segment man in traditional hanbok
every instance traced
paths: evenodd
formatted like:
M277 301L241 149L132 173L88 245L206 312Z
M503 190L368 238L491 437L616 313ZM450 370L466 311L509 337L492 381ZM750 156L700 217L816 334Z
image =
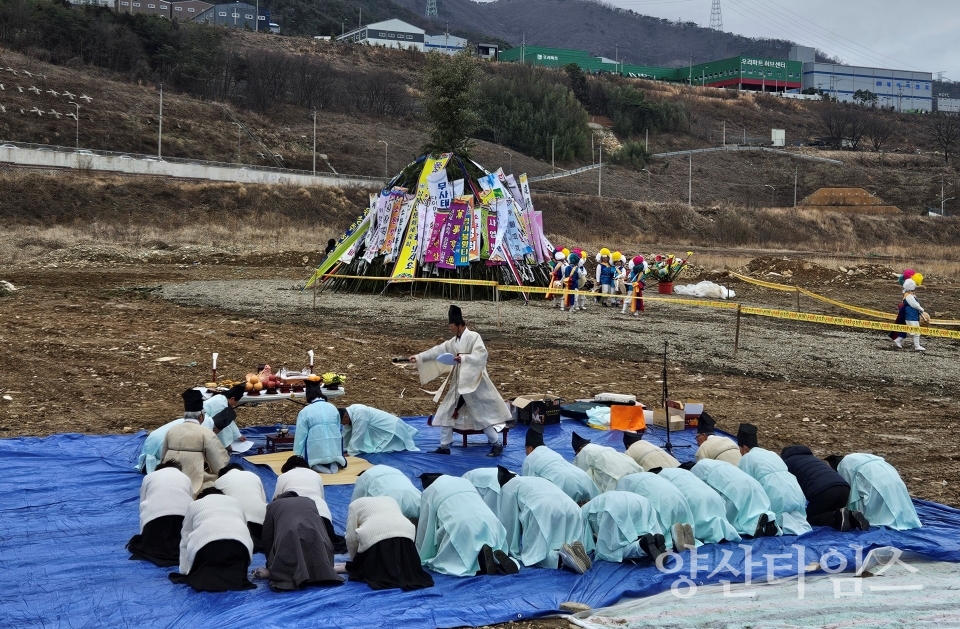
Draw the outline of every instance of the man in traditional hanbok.
M189 389L182 394L184 401L184 418L183 422L170 428L166 433L158 456L162 462L177 461L183 473L191 479L193 494L197 495L201 490L212 486L220 470L230 462L230 456L211 430L199 425L203 418L202 393L195 389Z
M656 512L667 547L673 547L678 553L696 544L695 521L688 503L682 492L667 480L652 472L642 472L622 477L616 487L617 491L625 491L637 494L649 500Z
M806 500L795 476L789 472L785 463L777 454L758 447L757 428L751 424L742 423L739 428L737 437L742 457L738 468L758 481L769 498L772 511L776 514L776 521L785 534L794 535L802 535L813 530L806 518L805 506Z
M150 432L143 443L136 467L138 471L148 474L154 471L161 460L160 453L166 436L170 429L185 422L182 416L163 425ZM216 427L213 416L201 411L199 415L193 415L198 419L201 426L216 433ZM202 394L198 390L197 394L202 398ZM200 408L203 409L203 403Z
M813 454L812 450L804 445L791 445L782 450L781 457L791 474L795 476L807 502L806 515L808 523L812 526L829 526L843 532L853 529L869 530L869 523L862 513L848 510L847 505L850 495L850 486L839 473L823 460Z
M526 435L526 451L527 455L522 465L522 476L533 476L547 479L558 487L581 507L600 493L595 483L585 471L567 461L559 454L544 445L542 433L529 428Z
M854 453L841 457L828 457L828 461L851 486L847 507L852 511L861 512L872 526L884 526L897 530L907 530L921 527L921 523L907 489L897 471L881 457L864 453Z
M679 461L666 451L652 443L642 440L642 434L627 432L623 432L623 439L625 454L634 460L643 470L648 472L655 468L665 469L680 467Z
M404 516L415 522L419 516L421 500L421 493L405 475L398 469L385 465L376 465L361 473L356 481L350 502L363 497L378 497L385 496L393 498L399 505Z
M403 451L419 451L414 442L414 438L418 431L398 417L385 411L361 404L354 404L339 410L343 431L343 442L347 453L352 456L363 453L385 453Z
M425 567L435 572L456 576L473 576L480 572L491 575L501 571L510 574L518 573L519 567L507 554L506 531L496 515L485 504L470 481L457 477L441 475L431 482L425 480L417 529L416 546Z
M499 466L498 480L501 486L498 516L506 531L507 546L511 555L520 558L524 566L557 569L561 567L560 558L561 549L582 541L584 529L580 507L554 484L543 478L519 476ZM573 568L576 572L583 573L580 569Z
M594 482L601 493L614 490L619 479L627 475L644 471L633 459L609 447L596 445L574 432L572 438L573 449L576 454L573 464L587 473Z
M681 491L689 506L694 519L693 528L696 539L704 544L717 543L724 541L737 542L741 541L741 536L726 517L726 506L722 496L691 472L680 467L660 470L658 476L665 479Z
M343 453L343 443L340 426L340 416L337 408L325 400L319 383L307 382L305 397L308 404L298 413L292 454L306 458L312 470L321 473L335 474L341 469L347 466Z
M738 445L732 440L715 434L715 420L704 411L698 419L697 433L696 440L699 446L695 455L696 462L706 459L723 461L738 467L741 456Z
M763 488L756 480L731 464L710 459L705 459L696 463L691 470L695 475L719 493L724 500L727 519L741 535L753 537L768 536L778 536L782 533L776 523L776 516L771 508L770 501Z
M223 446L228 449L235 441L245 441L235 421L235 413L221 413L227 409L235 409L244 392L244 384L239 384L220 394L216 394L204 401L203 405L204 415L214 421L214 431Z
M453 429L482 430L491 446L489 456L494 457L502 455L503 445L495 426L504 424L511 416L509 409L487 373L488 352L479 334L467 328L460 307L451 304L448 314L449 328L454 337L445 342L417 355L409 357L410 362L416 362L422 386L442 375L447 377L433 399L441 403L433 417L432 425L441 427L440 447L436 450L435 454L450 454L450 446L453 441ZM452 366L437 359L446 355L452 356Z
M639 495L624 491L609 491L598 496L582 507L585 542L588 552L593 552L595 560L619 562L649 558L655 560L666 551L665 539L655 510L649 500Z

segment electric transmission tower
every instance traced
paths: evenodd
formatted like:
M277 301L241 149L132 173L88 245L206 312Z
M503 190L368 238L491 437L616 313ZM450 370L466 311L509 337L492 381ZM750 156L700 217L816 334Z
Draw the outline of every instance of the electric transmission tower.
M719 31L723 30L721 10L721 4L720 0L713 0L712 4L710 22L710 28Z
M426 7L426 12L425 16L428 18L434 18L438 17L437 0L427 0Z

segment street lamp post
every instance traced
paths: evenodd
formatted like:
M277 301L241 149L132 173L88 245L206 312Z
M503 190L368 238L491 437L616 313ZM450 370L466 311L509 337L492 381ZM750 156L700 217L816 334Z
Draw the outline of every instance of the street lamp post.
M650 188L650 184L651 172L647 169L642 167L641 172L647 172L648 174L648 192Z
M316 177L316 160L317 156L316 145L316 131L317 113L315 108L313 114L313 176Z
M692 210L692 153L688 154L689 160L689 167L688 190L688 205Z
M771 208L775 203L775 196L776 188L768 184L764 184L764 187L770 188L771 190Z
M953 200L956 198L954 197L950 197L952 198L942 199L941 204L941 216L945 216L945 203L948 201Z
M78 103L74 103L76 108L76 140L75 140L77 150L79 147L79 112L80 108Z
M159 86L159 95L160 99L159 104L159 117L158 140L158 160L162 158L162 110L163 98L162 83Z
M377 142L385 144L385 158L384 175L386 179L388 176L388 142L381 140Z

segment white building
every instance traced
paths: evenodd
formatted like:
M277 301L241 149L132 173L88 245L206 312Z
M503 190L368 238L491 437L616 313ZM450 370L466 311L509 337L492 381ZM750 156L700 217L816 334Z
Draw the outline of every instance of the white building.
M456 54L467 47L467 40L462 38L446 34L440 35L425 35L424 50L427 52L435 51L451 55Z
M935 111L947 113L960 113L960 99L945 97L937 97L935 101Z
M391 19L359 27L338 37L336 41L343 41L396 48L406 48L424 51L425 31L397 19Z
M842 102L854 102L854 94L859 90L869 91L878 96L877 106L888 107L902 111L916 111L929 112L933 110L932 73L850 66L813 62L803 63L802 82L803 89L813 88L818 89Z

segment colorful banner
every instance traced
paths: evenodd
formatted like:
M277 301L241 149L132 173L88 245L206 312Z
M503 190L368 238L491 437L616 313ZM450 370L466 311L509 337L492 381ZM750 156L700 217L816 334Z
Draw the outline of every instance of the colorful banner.
M486 223L482 216L482 210L480 206L474 206L471 213L469 248L469 261L476 261L481 259L481 242Z
M455 254L462 238L465 221L469 206L460 199L456 199L450 206L450 212L446 228L443 235L440 260L437 264L438 268L451 270L457 267Z
M392 275L392 280L407 279L411 279L415 276L417 260L416 255L416 251L418 244L418 236L422 221L420 221L420 215L424 206L421 202L416 202L413 206L405 239Z
M451 210L454 214L455 219L453 229L456 229L456 220L462 215L462 228L459 235L454 234L454 263L456 267L468 267L470 260L470 244L472 232L479 231L472 227L473 209L473 196L459 196L451 206Z
M387 235L393 196L395 193L396 189L389 191L382 191L377 201L376 212L373 220L371 232L366 241L366 251L362 259L369 264L378 255Z
M403 205L406 199L405 191L401 189L394 189L389 202L390 208L390 216L385 238L383 244L380 249L380 254L389 255L392 251L393 245L395 240L400 237L397 233Z
M449 214L449 211L436 211L427 248L424 259L424 264L436 264L440 262L442 253L442 240Z
M400 252L401 247L404 243L408 224L415 201L415 197L411 196L407 196L402 204L395 237L393 241L392 248L385 258L386 263L392 262L397 259Z
M480 260L488 260L490 256L490 247L491 235L496 233L495 215L493 224L491 226L490 218L491 214L488 207L484 205L480 207L481 216L479 225L481 233L481 237Z

